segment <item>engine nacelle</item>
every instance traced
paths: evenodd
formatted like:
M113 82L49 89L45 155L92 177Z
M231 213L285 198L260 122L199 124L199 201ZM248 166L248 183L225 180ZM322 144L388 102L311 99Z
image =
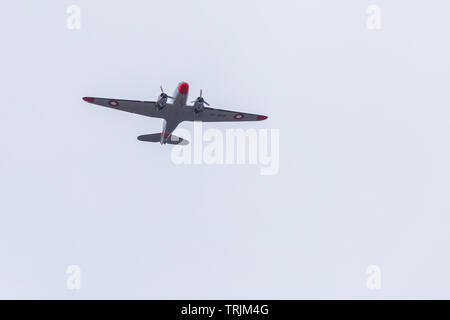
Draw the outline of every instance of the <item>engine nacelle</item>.
M158 111L162 110L166 105L167 104L168 96L164 94L161 94L158 98L157 102L156 102L155 106Z
M195 102L193 107L193 111L197 114L204 111L204 103L202 102L196 101L198 102Z
M204 108L205 103L208 107L209 105L209 103L205 101L203 97L202 96L202 90L200 90L200 96L195 100L191 102L194 102L193 109L194 114L199 114L197 113L203 112L205 107Z

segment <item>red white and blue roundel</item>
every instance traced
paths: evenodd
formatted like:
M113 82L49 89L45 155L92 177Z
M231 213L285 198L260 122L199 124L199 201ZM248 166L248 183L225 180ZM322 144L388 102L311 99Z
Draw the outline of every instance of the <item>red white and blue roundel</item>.
M238 114L235 114L233 118L237 120L239 120L243 118L245 116L241 113L236 113Z
M115 100L109 100L108 104L114 107L118 106L120 104Z

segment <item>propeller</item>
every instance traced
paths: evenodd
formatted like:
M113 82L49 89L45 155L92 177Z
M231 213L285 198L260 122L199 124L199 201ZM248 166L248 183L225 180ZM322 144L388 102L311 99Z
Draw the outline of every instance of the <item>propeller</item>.
M202 88L200 91L200 96L195 100L190 102L194 103L197 102L207 104L205 105L210 106L208 102L206 102L202 96Z
M170 96L165 93L162 86L160 86L161 92L162 92L160 96L162 98L169 98L174 99L174 98Z

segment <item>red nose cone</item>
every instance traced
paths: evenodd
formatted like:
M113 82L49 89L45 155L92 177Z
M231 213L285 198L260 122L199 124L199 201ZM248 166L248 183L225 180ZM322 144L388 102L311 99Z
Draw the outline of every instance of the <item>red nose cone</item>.
M257 120L264 120L268 118L267 116L262 115L258 115L257 118Z
M184 82L182 82L178 87L178 91L179 93L184 95L188 93L189 89L189 87L188 83Z

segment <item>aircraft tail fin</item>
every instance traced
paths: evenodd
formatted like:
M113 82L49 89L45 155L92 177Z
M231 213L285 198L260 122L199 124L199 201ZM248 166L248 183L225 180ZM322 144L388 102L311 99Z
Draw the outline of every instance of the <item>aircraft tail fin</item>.
M150 134L138 136L137 138L139 141L154 142L160 142L161 140L161 133L156 133L154 134ZM169 144L178 145L185 145L189 144L189 141L184 139L180 137L178 137L172 134L169 138L166 143Z

